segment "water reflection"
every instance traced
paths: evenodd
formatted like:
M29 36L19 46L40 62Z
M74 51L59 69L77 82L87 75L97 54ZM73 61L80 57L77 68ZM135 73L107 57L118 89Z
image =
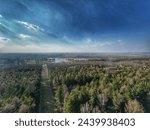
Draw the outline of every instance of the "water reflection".
M74 61L85 61L89 59L86 58L49 58L48 60L52 62L53 63L64 63Z

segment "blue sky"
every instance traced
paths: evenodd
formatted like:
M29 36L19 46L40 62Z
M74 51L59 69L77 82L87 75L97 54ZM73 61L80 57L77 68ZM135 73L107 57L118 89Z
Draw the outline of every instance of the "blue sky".
M0 52L150 52L150 0L84 0L0 0Z

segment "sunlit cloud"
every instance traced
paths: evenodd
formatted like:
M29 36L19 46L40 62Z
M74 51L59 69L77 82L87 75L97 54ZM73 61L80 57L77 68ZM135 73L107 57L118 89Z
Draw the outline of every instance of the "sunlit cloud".
M31 36L24 34L19 34L18 36L20 37L18 38L25 39L31 38Z
M94 40L91 38L86 38L86 40L85 38L81 44L85 44L84 47L86 46L90 48L94 48L93 47L97 48L105 46L109 47L111 45L115 43L107 41L103 42L95 40Z
M1 44L1 51L4 52L37 52L35 53L42 52L49 52L47 53L54 52L87 52L85 53L92 52L136 52L142 52L146 49L144 47L139 44L135 47L134 45L127 46L126 44L116 44L109 42L103 44L101 43L89 44L85 43L79 44L69 44L53 43L49 44L49 43L38 44L31 42L27 42L27 43L23 45L18 43L14 43L12 44L8 42L7 44L5 41L5 44ZM139 48L140 46L141 50L139 51L138 47ZM11 44L11 48L10 46Z
M6 52L68 52L68 50L73 51L74 51L74 48L72 46L53 44L45 44L39 45L32 43L28 44L27 44L23 46L19 44L15 44L11 45L11 49L9 46L9 45L6 44L2 46L4 47L1 48L1 51Z
M37 25L32 24L27 22L22 21L18 21L16 22L20 24L26 28L31 31L36 31L34 32L39 31L43 31L45 30Z

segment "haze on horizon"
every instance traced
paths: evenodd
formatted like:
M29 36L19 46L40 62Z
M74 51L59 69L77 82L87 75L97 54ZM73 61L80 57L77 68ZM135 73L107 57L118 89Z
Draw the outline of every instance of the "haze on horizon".
M0 0L0 52L107 52L150 52L150 0L83 0L27 0Z

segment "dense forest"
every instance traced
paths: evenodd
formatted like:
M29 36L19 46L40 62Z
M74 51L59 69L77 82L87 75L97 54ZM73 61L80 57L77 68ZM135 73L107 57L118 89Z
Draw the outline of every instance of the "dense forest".
M4 70L0 72L0 112L7 112L5 113L14 112L38 112L39 98L39 92L41 80L41 67L39 66L19 66L15 67Z
M141 112L150 112L150 69L149 60L136 60L133 62L132 60L120 62L114 61L105 62L92 59L94 60L87 61L75 60L64 63L56 63L40 62L36 62L36 64L28 64L28 61L19 63L19 65L9 65L6 67L0 68L0 112L4 112L9 113L18 112L22 113L29 112L60 112L58 113L66 112L79 113L77 112L90 113L107 113L114 112L112 113L120 112L124 113ZM6 66L4 61L5 64L2 66Z
M53 88L55 92L56 112L146 112L150 111L145 109L147 96L148 98L150 94L150 67L145 65L146 66L134 66L130 65L126 66L121 66L123 65L112 67L104 67L97 65L74 65L70 66L65 66L49 67L50 69L49 73L50 77L50 83Z

